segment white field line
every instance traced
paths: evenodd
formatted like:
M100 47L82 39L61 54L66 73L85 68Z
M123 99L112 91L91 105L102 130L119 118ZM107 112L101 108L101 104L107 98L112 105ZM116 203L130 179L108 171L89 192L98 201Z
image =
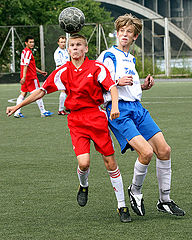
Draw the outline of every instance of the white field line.
M171 101L167 102L166 101L160 102L147 102L143 101L140 103L147 104L175 104L173 103L178 104L191 103L191 101L180 101L176 102L178 101L170 102Z
M156 102L150 101L145 101L148 99L157 99L161 100L166 99L177 99L175 100L180 99L178 100L185 99L192 99L192 96L183 96L179 97L143 97L143 100L140 102L147 104L163 104L170 103L168 104L173 103L181 103L179 104L185 103L189 103L192 101L173 101L175 102L167 101L154 101ZM59 103L59 97L55 98L57 97L48 97L47 100L58 100L58 102L47 102L46 100L46 105L55 105ZM17 99L18 98L13 98L8 100L9 103L16 103ZM0 98L0 100L6 99L4 98Z
M14 99L9 99L8 102L11 103L16 103L17 99L18 98L12 98Z
M146 98L153 99L191 99L192 97L192 96L188 96L174 97L161 97L155 96L157 97L144 97L141 99L148 99Z

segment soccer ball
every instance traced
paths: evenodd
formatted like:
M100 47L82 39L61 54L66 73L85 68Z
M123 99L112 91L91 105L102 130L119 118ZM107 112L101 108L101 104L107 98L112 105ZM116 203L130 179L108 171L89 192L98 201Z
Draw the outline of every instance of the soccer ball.
M59 24L60 26L65 32L70 33L75 33L80 31L84 25L85 19L84 13L79 9L74 7L69 7L67 8L66 8L60 13L59 18Z

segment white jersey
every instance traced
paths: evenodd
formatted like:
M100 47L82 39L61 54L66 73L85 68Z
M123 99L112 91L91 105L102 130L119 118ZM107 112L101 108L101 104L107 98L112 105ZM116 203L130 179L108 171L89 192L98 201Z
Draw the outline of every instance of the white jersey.
M55 59L56 68L57 68L62 65L66 63L68 61L70 61L70 58L68 53L66 49L62 49L59 47L55 50L54 55L54 61Z
M131 86L125 85L127 86L117 86L118 90L119 98L119 100L130 101L134 101L139 100L140 102L142 95L142 91L139 76L136 70L135 65L136 60L134 56L129 53L124 52L120 50L115 46L114 46L109 49L105 51L103 51L97 60L103 63L109 70L111 74L112 79L115 81L124 76L131 75L133 76L133 85ZM109 92L105 93L104 92L104 96L105 104L107 104L110 100L111 102L111 95Z

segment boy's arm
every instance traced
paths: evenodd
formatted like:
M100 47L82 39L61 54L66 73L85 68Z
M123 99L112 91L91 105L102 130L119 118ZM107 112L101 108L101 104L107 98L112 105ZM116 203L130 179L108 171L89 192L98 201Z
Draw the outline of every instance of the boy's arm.
M23 76L21 80L20 81L20 82L22 86L25 82L27 71L28 66L26 64L23 69Z
M36 71L44 76L48 75L47 74L47 72L41 70L36 67Z
M116 85L112 86L110 90L112 99L112 106L110 114L110 119L112 120L117 118L121 115L120 114L118 106L118 91L116 86L114 86Z
M7 116L11 116L14 113L20 108L29 104L41 98L45 95L45 91L41 90L42 89L38 89L35 91L24 100L24 101L17 105L16 106L8 107L7 108L6 112Z

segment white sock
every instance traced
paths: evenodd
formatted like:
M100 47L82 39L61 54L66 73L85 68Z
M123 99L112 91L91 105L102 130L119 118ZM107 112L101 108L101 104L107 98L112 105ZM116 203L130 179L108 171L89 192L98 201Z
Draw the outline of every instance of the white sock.
M17 99L16 105L20 104L24 99L24 96L23 95L19 95L19 97ZM21 110L21 108L19 109L15 112L15 114L19 114Z
M113 171L108 171L113 188L115 192L116 198L118 202L118 208L125 207L125 200L123 184L122 177L119 169L117 166L117 169Z
M41 113L44 113L46 111L44 107L44 104L42 98L37 100L36 101L36 102L38 106Z
M59 111L63 111L64 110L64 106L65 100L67 96L65 92L61 92L60 94L59 101Z
M156 171L159 187L160 200L163 202L168 202L172 200L170 200L170 196L171 178L171 159L169 160L161 160L157 158L156 159Z
M141 191L143 183L147 173L147 169L149 165L145 165L139 162L139 160L137 159L134 166L134 173L132 183L131 192L136 195L141 194Z
M79 179L80 185L83 187L88 187L88 177L90 172L90 168L89 167L86 171L82 171L79 167L79 165L77 169L77 174Z

